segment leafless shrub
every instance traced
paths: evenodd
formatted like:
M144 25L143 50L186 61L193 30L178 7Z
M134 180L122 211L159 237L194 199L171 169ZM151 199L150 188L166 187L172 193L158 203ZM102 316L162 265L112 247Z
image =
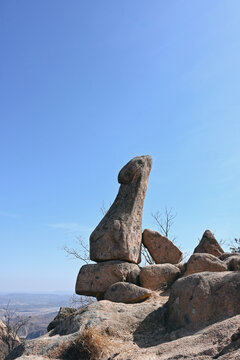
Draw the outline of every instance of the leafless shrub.
M100 210L103 216L105 216L112 204L110 202L108 208L105 207L105 204L103 200L102 205L100 208Z
M80 236L79 236L76 238L77 246L73 248L70 248L64 244L63 249L67 254L67 255L73 258L78 259L82 261L86 264L88 264L92 261L90 259L90 255L89 244ZM107 213L108 209L107 210L103 201L101 208L100 209L100 210L103 216ZM110 203L109 208L111 205Z
M93 303L97 300L96 299L90 296L80 296L75 294L71 297L69 302L71 307L80 308L84 307Z
M234 241L232 241L230 245L230 249L231 253L235 254L239 254L240 252L240 238L235 238Z
M155 213L153 213L151 214L153 218L155 223L158 227L160 234L168 238L170 237L170 231L174 223L174 219L176 218L177 214L173 212L172 208L165 207L164 213L163 214L158 211ZM170 241L174 242L176 238L175 236L169 239L172 240Z
M82 260L85 264L89 264L91 260L90 259L89 246L85 242L81 236L78 236L77 239L77 247L75 248L70 248L65 245L63 248L66 253L70 256L77 259Z
M20 341L18 336L20 329L27 325L30 319L30 315L29 317L23 317L18 315L15 308L15 310L10 309L10 301L9 301L4 309L3 320L4 325L5 323L6 329L6 333L7 334L3 335L3 339L7 345L8 347L8 353L9 353L18 345Z

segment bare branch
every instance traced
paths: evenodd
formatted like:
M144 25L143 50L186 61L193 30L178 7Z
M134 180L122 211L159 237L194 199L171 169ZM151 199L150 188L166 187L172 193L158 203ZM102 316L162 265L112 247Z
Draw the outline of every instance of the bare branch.
M65 245L63 248L66 253L70 256L77 259L81 260L87 264L89 264L90 260L89 248L88 246L80 236L77 239L78 244L78 248L69 248Z
M19 344L19 340L18 336L20 329L26 325L29 321L30 317L22 317L18 315L16 315L16 309L12 310L10 308L10 302L9 300L4 310L3 321L6 327L6 335L4 336L4 340L7 344L9 353L12 351L15 346Z
M112 204L110 202L109 205L108 209L106 209L104 201L102 203L102 207L101 205L100 210L103 216L105 216Z
M176 213L173 213L172 208L168 209L169 208L165 207L164 214L163 216L158 210L156 213L152 213L151 215L153 218L155 223L158 227L160 233L164 236L168 238L169 236L170 231L173 225L175 219L177 215ZM174 242L176 238L177 237L173 237L171 240Z
M78 236L77 239L77 247L75 248L70 248L64 244L63 249L67 254L67 255L73 258L78 259L84 262L85 264L89 264L91 260L90 259L90 254L89 245L85 243L85 242L81 236ZM103 201L102 206L100 209L102 213L103 217L107 212L108 211L105 207L105 205ZM109 205L110 208L111 204L111 202Z
M232 241L229 245L231 253L235 254L239 254L240 252L240 238L235 238L234 241Z
M96 301L96 299L90 296L81 296L74 294L70 299L70 306L72 307L81 308L85 306L89 305Z
M150 265L155 263L155 262L148 251L146 247L143 245L141 249L141 254L143 257L145 261L145 263Z
M190 252L184 252L182 256L182 258L181 262L184 262L188 260L190 256Z

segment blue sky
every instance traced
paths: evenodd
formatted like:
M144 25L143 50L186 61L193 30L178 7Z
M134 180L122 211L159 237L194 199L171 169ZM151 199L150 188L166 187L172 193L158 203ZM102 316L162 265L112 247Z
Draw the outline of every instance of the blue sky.
M62 249L63 245L74 246L78 234L86 239L101 219L100 207L113 201L118 191L117 175L122 166L135 155L152 154L153 164L143 215L143 227L155 228L150 213L164 210L165 206L172 207L177 214L172 232L184 251L192 251L206 228L212 230L218 239L228 241L239 236L240 170L239 166L240 150L240 69L240 1L140 0L102 1L56 0L2 0L0 6L0 163L1 167L0 186L0 229L1 251L0 291L74 291L75 279L82 262L68 259Z

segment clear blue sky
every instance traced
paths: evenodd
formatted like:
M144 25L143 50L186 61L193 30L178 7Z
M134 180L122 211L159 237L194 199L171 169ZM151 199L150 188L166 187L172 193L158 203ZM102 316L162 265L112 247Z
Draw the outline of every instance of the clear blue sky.
M0 4L0 169L0 232L1 250L0 273L0 291L45 291L66 290L73 291L80 262L68 259L62 249L63 245L74 246L76 235L82 235L86 240L101 218L100 208L104 200L106 205L113 201L118 190L117 175L122 166L134 156L148 154L153 156L153 166L144 208L143 227L154 228L151 213L169 206L177 212L173 232L183 250L192 251L205 229L211 229L218 239L230 240L240 235L239 222L240 187L240 101L240 1L206 0L130 0L93 0L89 1L69 0L2 0Z

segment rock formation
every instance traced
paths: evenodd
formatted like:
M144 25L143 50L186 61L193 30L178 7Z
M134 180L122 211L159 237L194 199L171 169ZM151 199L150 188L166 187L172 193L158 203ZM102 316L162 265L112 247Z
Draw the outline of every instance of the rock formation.
M225 260L224 261L228 268L228 270L233 271L240 271L240 254L232 254L232 256L230 256Z
M186 271L183 276L186 276L191 274L198 273L207 271L216 272L227 271L227 265L222 261L216 257L210 254L204 253L194 253L189 259L187 263L187 267Z
M171 285L180 275L180 271L179 268L171 264L154 264L142 268L140 274L140 285L146 288L153 290L159 290L163 289L167 286Z
M159 233L158 232L147 229L145 229L143 233L143 238L142 238L144 246L147 248L150 254L156 263L157 264L163 264L165 263L176 264L180 262L182 258L182 252L167 238L163 236Z
M104 295L104 300L109 300L114 302L131 303L137 303L147 299L147 298L151 296L151 291L145 288L141 287L138 286L131 283L123 282L119 282L110 286L107 290Z
M75 308L65 307L60 307L59 311L57 315L49 324L47 328L48 333L49 332L55 328L61 323L68 317L73 314L76 310Z
M76 292L80 294L94 296L99 300L88 306L78 309L63 308L48 327L48 333L38 339L27 341L17 347L6 359L37 360L51 359L56 360L111 360L162 360L189 359L208 360L217 358L221 360L240 360L240 255L224 253L211 232L207 230L187 263L179 263L182 253L168 239L153 231L147 230L141 235L142 210L151 164L151 156L143 156L132 159L119 173L120 189L115 201L106 215L91 235L90 240L91 259L98 263L85 265L80 269L76 284ZM157 263L142 268L138 267L142 238L144 243Z
M101 299L108 287L117 282L122 281L127 281L138 285L140 269L136 264L119 261L108 261L97 264L92 264L84 265L80 270L77 278L76 285L76 293L83 295L94 296Z
M210 230L206 230L203 235L201 240L197 247L195 248L194 253L206 253L211 254L217 257L224 253L223 249L221 247Z
M125 165L119 173L117 181L121 184L116 198L114 202L107 213L93 232L90 237L90 257L92 261L122 260L135 263L139 263L141 258L140 253L141 248L142 226L142 212L145 195L147 188L149 175L152 163L152 157L147 155L134 158Z
M102 299L109 286L115 283L124 281L138 284L138 278L140 270L137 264L141 258L142 230L142 212L144 200L147 188L149 174L151 169L152 161L151 156L147 155L134 158L125 165L119 173L118 180L121 185L117 197L109 210L102 220L90 236L90 259L99 263L82 266L80 270L77 278L75 290L77 294L82 295L96 296L98 299Z
M174 329L183 327L189 329L197 329L204 325L216 322L225 318L240 314L240 272L229 272L225 271L220 273L210 272L194 274L176 281L172 288L167 307L168 307L168 326Z
M216 358L220 360L236 360L240 358L240 343L238 332L240 322L239 307L239 272L225 272L221 273L201 273L180 279L175 282L170 293L170 299L166 305L167 297L160 294L151 297L144 302L135 304L116 303L111 301L103 300L74 311L66 317L61 317L50 332L38 339L27 341L12 352L5 360L13 360L17 358L24 360L44 360L49 359L60 360L64 359L79 360L131 360L182 360L187 359L208 360ZM231 296L232 290L235 297Z

